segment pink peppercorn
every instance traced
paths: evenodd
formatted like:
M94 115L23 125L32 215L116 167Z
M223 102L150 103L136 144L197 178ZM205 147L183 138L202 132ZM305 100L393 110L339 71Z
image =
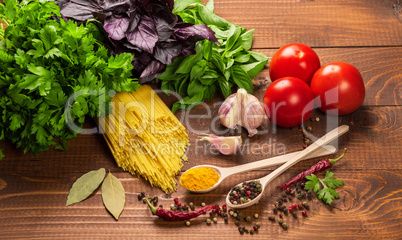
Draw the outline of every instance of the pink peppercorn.
M307 212L308 211L304 210L303 209L302 214L305 218L307 216Z

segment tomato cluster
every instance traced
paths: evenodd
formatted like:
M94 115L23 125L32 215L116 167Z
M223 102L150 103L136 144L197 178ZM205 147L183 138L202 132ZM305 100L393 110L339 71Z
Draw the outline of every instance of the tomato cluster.
M299 125L309 118L315 105L322 111L329 114L340 115L348 114L359 108L363 101L365 96L365 89L363 80L361 75L357 68L345 62L336 62L327 64L321 67L319 58L315 51L306 45L298 43L293 43L281 47L273 56L270 63L269 72L272 83L267 89L264 96L264 104L266 113L271 122L283 127L289 127Z

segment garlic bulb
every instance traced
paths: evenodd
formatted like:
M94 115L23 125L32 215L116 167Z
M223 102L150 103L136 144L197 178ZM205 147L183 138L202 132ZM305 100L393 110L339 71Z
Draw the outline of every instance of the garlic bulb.
M242 143L242 141L241 136L233 136L225 137L217 136L212 134L208 134L203 137L200 138L200 140L205 140L209 142L215 148L221 153L225 155L231 155L235 153L240 147Z
M224 102L221 106L218 112L220 118L220 122L226 127L231 129L235 129L239 125L247 129L250 137L254 135L258 132L256 128L258 128L262 123L265 117L266 117L265 112L261 104L257 98L251 94L247 94L247 91L244 89L239 89L237 92L229 96Z

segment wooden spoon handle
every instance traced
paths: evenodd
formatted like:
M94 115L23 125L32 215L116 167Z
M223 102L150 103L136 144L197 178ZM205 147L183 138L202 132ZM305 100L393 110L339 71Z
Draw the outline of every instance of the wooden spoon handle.
M298 162L304 157L311 155L311 154L322 146L334 140L345 133L349 130L349 126L345 125L343 125L331 131L313 143L308 147L307 148L300 152L287 162L283 165L272 172L268 175L260 179L261 185L265 187L268 183L292 166Z

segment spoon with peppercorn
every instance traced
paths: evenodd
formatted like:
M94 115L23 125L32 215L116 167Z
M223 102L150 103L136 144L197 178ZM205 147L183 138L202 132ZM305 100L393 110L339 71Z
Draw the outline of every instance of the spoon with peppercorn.
M253 170L283 164L295 156L301 151L285 154L258 161L240 165L231 167L219 167L211 165L200 165L192 167L182 174L179 181L182 187L191 192L198 193L204 193L209 192L213 190L219 186L223 181L223 180L232 175L242 173ZM304 160L312 158L319 157L336 153L337 149L330 145L326 145L310 155L302 158Z
M321 147L336 139L345 133L349 130L349 126L343 125L331 131L313 143L308 147L303 150L296 153L284 164L266 176L261 178L241 183L232 188L226 198L226 203L229 208L237 209L244 208L251 206L258 203L261 198L266 187L270 182L282 173L303 159L307 158L316 152L321 149Z

